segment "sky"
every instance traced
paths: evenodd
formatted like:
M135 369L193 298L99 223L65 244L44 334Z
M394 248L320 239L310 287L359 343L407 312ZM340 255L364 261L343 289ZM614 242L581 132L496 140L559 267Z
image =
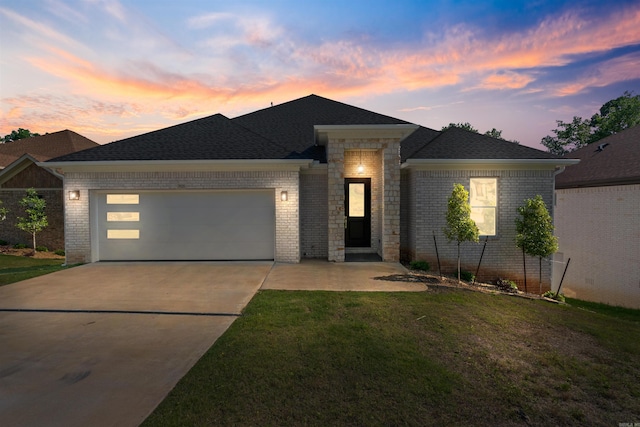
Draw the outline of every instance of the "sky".
M583 0L480 1L472 0L319 1L113 0L0 0L0 135L21 127L40 133L70 129L102 144L218 113L230 118L311 94L322 96L438 130L449 123L468 122L482 132L495 128L503 131L503 137L541 150L540 140L556 128L556 120L571 121L574 115L589 119L607 101L621 96L627 90L640 95L640 1L614 0L610 2Z

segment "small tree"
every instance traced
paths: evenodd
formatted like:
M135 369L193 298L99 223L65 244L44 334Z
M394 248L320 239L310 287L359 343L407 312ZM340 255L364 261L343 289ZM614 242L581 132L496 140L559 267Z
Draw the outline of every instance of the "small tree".
M521 216L516 218L516 245L523 250L523 264L525 276L525 291L527 291L526 282L526 267L525 254L539 257L539 283L541 289L542 283L542 258L549 256L557 251L558 247L557 239L553 233L554 229L551 217L541 196L537 195L535 198L526 200L523 206L518 207L518 212Z
M6 218L6 214L7 216L8 211L6 208L2 207L3 202L0 199L0 221L4 221Z
M33 244L34 253L36 250L36 234L48 226L47 218L45 213L46 201L38 196L37 192L32 188L26 190L26 196L18 203L23 207L27 217L19 217L16 226L21 230L32 234Z
M448 208L446 217L447 225L443 231L449 242L456 240L457 244L457 263L458 281L460 281L460 244L465 241L479 242L479 231L477 226L470 216L471 210L469 203L469 194L462 185L456 183L452 193L448 201Z

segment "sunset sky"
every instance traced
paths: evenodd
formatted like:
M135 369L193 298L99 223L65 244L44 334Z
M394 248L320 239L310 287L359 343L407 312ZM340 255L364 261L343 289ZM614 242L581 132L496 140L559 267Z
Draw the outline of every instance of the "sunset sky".
M0 135L20 127L41 133L71 129L101 144L217 113L232 117L313 93L439 130L449 122L469 122L482 132L492 128L502 129L504 137L541 149L540 139L556 127L555 119L570 121L573 116L591 117L604 102L622 95L625 90L640 93L640 1L567 1L563 0L427 1L285 1L146 0L132 1L102 0L1 0L0 5Z

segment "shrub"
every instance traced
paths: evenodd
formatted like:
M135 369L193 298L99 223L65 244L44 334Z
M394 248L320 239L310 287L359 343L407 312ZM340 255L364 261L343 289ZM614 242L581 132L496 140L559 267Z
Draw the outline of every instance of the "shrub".
M36 251L41 252L48 252L48 248L45 246L37 246L36 249Z
M4 240L0 239L0 246L4 246L9 244L10 243Z
M556 297L556 293L553 291L550 290L546 292L541 296L548 298L556 300L561 302L565 302L565 296L561 293L559 293Z
M499 288L501 290L507 292L515 292L519 289L518 288L515 282L511 280L505 279L500 279L500 278L495 281L495 286Z
M23 249L27 248L26 244L21 243L17 243L13 245L13 248L16 249Z
M57 255L61 256L65 256L65 251L61 249L58 249L54 251L54 254Z
M472 273L467 271L461 270L460 273L460 278L465 281L467 281L469 282L474 280L475 279L475 275Z
M414 270L429 271L430 269L430 264L426 261L418 260L420 261L412 261L410 264L410 268Z

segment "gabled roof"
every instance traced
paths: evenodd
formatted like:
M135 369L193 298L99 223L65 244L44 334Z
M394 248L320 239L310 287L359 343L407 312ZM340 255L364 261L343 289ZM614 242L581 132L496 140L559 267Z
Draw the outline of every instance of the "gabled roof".
M43 161L70 153L95 147L99 145L95 142L70 130L65 130L34 137L18 140L0 145L0 167L5 167L22 157L24 154L28 154L38 161Z
M234 122L242 125L265 137L283 144L293 152L303 153L315 144L314 125L371 125L394 124L410 124L405 121L325 98L313 94L308 96L260 110L234 118ZM314 159L323 161L325 159Z
M402 153L403 161L410 159L435 159L502 160L537 159L541 160L548 159L559 159L555 155L505 140L499 139L458 128L454 127L439 132L424 128L418 130L406 138L402 145L418 147L415 152L411 153L403 149Z
M28 154L24 154L6 167L0 170L0 187L5 183L18 174L32 165L38 163L38 160L32 156ZM45 171L53 175L61 180L63 179L63 176L59 174L54 171L47 168L41 168Z
M268 159L284 159L291 153L286 148L259 135L230 120L221 114L214 115L103 145L87 151L75 153L53 159L54 162L81 161L190 160Z
M564 171L556 176L556 188L588 187L640 183L640 125L639 125L602 139L565 155L563 158L580 159L580 163L576 165L567 167Z

